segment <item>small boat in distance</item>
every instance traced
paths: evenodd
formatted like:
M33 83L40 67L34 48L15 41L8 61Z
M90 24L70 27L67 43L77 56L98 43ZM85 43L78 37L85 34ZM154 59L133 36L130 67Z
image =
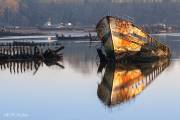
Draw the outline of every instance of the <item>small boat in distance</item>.
M140 28L135 25L131 22L127 20L115 17L109 16L105 16L107 17L102 18L99 23L98 23L96 28L98 37L102 42L106 55L106 57L109 61L109 59L117 61L125 59L126 61L127 59L140 61L146 61L153 60L166 57L170 57L170 51L168 47L154 39L148 34ZM105 57L101 57L99 53L101 53L99 49L98 51L98 53L101 59Z

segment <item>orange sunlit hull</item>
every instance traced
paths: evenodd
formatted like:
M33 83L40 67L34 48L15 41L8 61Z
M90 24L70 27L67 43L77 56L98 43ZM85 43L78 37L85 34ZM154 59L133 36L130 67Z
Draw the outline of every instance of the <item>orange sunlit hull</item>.
M105 17L98 23L97 28L97 33L99 38L101 39L105 49L107 56L113 56L114 54L114 57L118 55L120 55L124 53L138 52L142 49L141 48L145 43L145 41L143 41L148 38L147 34L137 27L132 24L134 23L129 22L129 21L113 17L108 16L106 17ZM143 38L144 40L142 40Z

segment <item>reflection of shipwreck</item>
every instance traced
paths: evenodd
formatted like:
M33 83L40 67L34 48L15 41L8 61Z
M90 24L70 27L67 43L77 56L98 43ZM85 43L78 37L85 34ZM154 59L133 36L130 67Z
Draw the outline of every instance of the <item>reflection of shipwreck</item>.
M109 107L129 101L134 98L144 90L147 86L151 84L154 79L167 68L169 64L169 60L167 59L163 59L165 60L162 60L151 63L131 64L132 65L124 64L114 64L116 65L108 64L106 65L106 69L101 83L99 84L97 93L99 97L105 105L109 106Z
M142 61L152 61L161 58L169 57L170 56L170 52L169 48L151 37L145 32L141 29L133 24L132 22L114 17L106 16L108 17L105 17L98 23L97 28L97 32L98 36L102 42L106 53L106 59L117 60L123 60ZM99 56L101 57L99 58L105 58L103 57Z
M2 70L6 69L10 69L10 72L13 73L17 73L24 72L28 70L32 70L31 71L35 69L35 73L41 65L45 64L47 66L57 65L58 66L61 68L64 68L59 62L63 60L63 56L62 53L58 53L65 48L62 46L57 45L58 48L54 49L50 48L50 46L36 44L34 43L27 43L16 42L12 43L0 44L0 69Z

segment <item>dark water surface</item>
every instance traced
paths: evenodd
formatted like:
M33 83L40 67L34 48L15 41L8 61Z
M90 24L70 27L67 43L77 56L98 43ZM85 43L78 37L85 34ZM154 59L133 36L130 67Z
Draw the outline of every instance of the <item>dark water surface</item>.
M11 68L8 64L1 65L0 74L0 120L118 120L122 119L127 120L178 120L180 119L180 73L180 34L170 34L168 35L162 35L156 36L157 39L169 45L172 51L172 58L170 61L166 60L150 64L130 65L123 65L119 64L115 65L108 65L103 69L98 69L99 63L95 47L100 44L97 42L92 43L79 41L74 42L70 41L61 43L65 45L63 60L58 63L63 66L41 64L36 71L35 63L14 63Z

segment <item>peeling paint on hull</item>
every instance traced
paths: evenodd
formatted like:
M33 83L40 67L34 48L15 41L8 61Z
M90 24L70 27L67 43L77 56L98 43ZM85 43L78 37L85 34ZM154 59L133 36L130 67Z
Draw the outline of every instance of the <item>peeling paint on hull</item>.
M131 22L123 19L116 18L116 17L107 16L100 20L101 21L97 24L96 31L97 29L97 34L99 38L102 42L106 53L107 58L119 59L123 57L124 56L128 56L135 55L141 52L142 54L144 51L145 48L148 52L149 56L160 57L163 56L169 56L170 53L169 48L164 45L156 40L150 37L150 35L145 32L140 28L136 26ZM162 54L158 56L157 56L159 51L156 49L163 50L159 52L163 53ZM145 53L147 56L147 52Z

